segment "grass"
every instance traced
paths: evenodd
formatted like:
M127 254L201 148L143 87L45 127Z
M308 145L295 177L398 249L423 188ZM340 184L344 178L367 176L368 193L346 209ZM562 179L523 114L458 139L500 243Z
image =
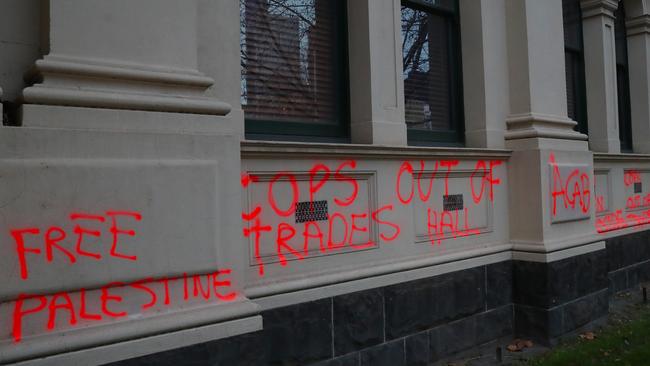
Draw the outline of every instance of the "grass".
M604 328L596 333L596 338L592 340L580 339L563 344L539 357L530 360L522 364L529 366L557 366L622 365L637 366L650 365L650 306L638 305L633 313L627 313L625 317L615 318Z

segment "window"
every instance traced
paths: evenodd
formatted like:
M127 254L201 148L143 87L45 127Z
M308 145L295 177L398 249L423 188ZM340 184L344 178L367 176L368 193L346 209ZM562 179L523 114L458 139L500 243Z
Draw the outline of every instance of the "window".
M574 128L580 132L586 134L588 133L586 98L585 70L582 27L582 17L580 5L580 0L563 0L564 41L565 47L565 66L567 98L567 111L569 117L579 124Z
M619 6L615 14L615 31L617 87L618 101L619 135L621 146L621 150L625 152L632 152L632 146L631 110L630 97L628 61L627 44L627 38L625 22L625 11L623 2L619 2Z
M240 0L241 51L242 74L241 79L241 102L246 118L246 138L269 138L292 139L291 136L312 136L316 139L344 139L349 135L348 100L348 89L346 61L345 3L341 0Z
M409 144L457 144L463 142L463 126L460 51L458 4L456 0L404 0L402 4L401 16L403 71L406 122Z

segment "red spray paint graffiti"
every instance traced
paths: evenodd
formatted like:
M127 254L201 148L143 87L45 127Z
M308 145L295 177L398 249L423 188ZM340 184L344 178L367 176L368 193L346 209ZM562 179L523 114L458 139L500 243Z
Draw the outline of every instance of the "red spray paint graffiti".
M628 170L624 172L624 184L626 187L631 186L636 183L640 183L641 181L641 176L638 170Z
M371 225L377 226L377 239L389 243L399 239L403 231L396 217L398 208L392 203L383 204L367 212L354 211L353 204L358 200L360 189L358 181L348 174L358 168L355 160L346 160L333 167L320 163L314 164L309 171L307 195L302 199L296 175L290 172L279 172L268 182L267 206L278 217L288 218L296 213L296 205L299 201L309 199L311 211L315 197L333 182L345 184L337 187L332 212L327 214L326 222L308 221L300 231L294 223L282 221L274 227L262 221L263 205L254 204L249 212L241 212L245 225L243 235L252 239L259 276L264 276L266 264L261 255L261 240L274 232L275 251L278 257L280 266L287 266L290 259L304 260L312 254L310 250L327 253L344 249L361 250L377 245L371 236L368 241ZM146 278L130 282L114 282L106 284L93 291L82 289L51 294L22 294L14 301L12 333L15 342L21 342L26 320L45 319L44 329L50 331L62 326L73 327L84 324L128 317L134 301L140 301L139 312L162 306L170 306L174 299L172 287L182 292L182 301L234 301L238 295L233 288L230 269L221 269L212 273L171 278ZM72 265L85 261L101 261L109 259L134 262L138 260L128 239L137 236L137 224L144 219L138 211L107 211L102 213L75 212L68 216L72 229L68 230L58 226L17 228L10 231L19 265L20 279L27 281L36 257L40 256L48 263L58 262ZM457 159L428 162L419 161L417 174L412 162L405 161L400 166L395 184L395 202L404 206L413 204L413 200L428 204L434 199L433 182L439 170L444 183L444 194L448 195L452 188L450 177L460 163ZM438 211L428 207L427 230L432 243L438 242L446 235L456 238L480 233L471 224L469 207L454 211ZM486 199L493 200L495 187L501 184L501 180L495 177L494 170L501 161L477 161L469 179L473 203L479 203ZM276 190L280 181L289 186L290 202L279 200ZM254 175L242 174L241 185L245 190L260 180ZM428 185L422 182L430 178ZM407 190L401 191L402 183Z
M27 238L31 240L42 232L40 228L34 227L14 229L10 232L14 240L20 267L20 275L22 279L28 279L29 275L28 271L27 254L38 255L42 254L44 248L47 262L52 262L55 257L55 253L59 253L67 258L72 265L82 257L88 257L99 261L103 256L98 252L92 252L87 249L82 249L82 245L92 245L96 247L98 243L87 244L85 237L89 236L98 238L102 236L101 231L82 226L87 224L82 221L94 221L103 224L106 220L104 216L81 213L72 213L69 217L76 224L72 233L77 235L76 244L73 249L64 247L62 243L68 235L61 227L55 226L48 228L43 236L41 246L28 245ZM117 221L118 217L130 218L138 222L143 218L139 213L127 211L108 211L104 214L111 218L111 224L108 229L111 243L107 255L116 258L133 261L137 260L136 255L128 255L118 251L118 243L121 236L135 236L135 231L131 229L124 229Z
M136 222L142 221L142 214L132 211L108 211L103 215L80 213L73 213L68 216L74 226L70 236L61 227L53 226L43 232L39 227L31 227L11 230L10 234L14 239L21 281L29 281L29 257L44 254L47 264L56 261L73 264L87 258L97 261L107 257L130 261L137 261L137 256L125 253L121 247L128 247L128 243L123 243L123 237L136 237L136 230L125 227L127 219ZM158 306L170 306L170 283L181 281L181 278L165 278L146 278L127 283L114 282L101 286L94 294L94 303L101 304L98 312L92 313L88 307L88 291L83 288L75 292L62 292L51 294L20 294L14 302L12 333L14 342L21 342L25 319L41 313L47 314L45 327L46 331L53 331L65 318L69 327L75 327L78 323L98 322L113 318L121 318L129 315L128 307L119 305L128 300L129 292L119 295L114 292L116 288L132 288L145 295L147 301L141 304L142 311ZM238 295L232 288L231 269L222 269L211 273L191 276L192 281L188 282L188 276L184 274L182 286L185 302L190 299L189 293L203 301L234 301ZM109 237L104 242L100 240L105 237ZM75 234L76 238L66 239ZM107 225L102 232L102 224Z
M181 278L148 278L127 283L119 282L112 282L101 287L92 300L100 305L100 311L92 314L88 308L89 296L86 288L74 293L66 292L61 292L49 295L33 295L21 294L15 301L13 312L13 320L12 333L14 342L20 342L22 338L24 322L27 317L43 312L47 313L47 322L45 326L47 331L52 331L63 321L67 321L67 326L71 327L77 325L80 321L91 322L99 322L109 319L128 317L130 308L122 304L128 300L128 293L117 294L114 289L123 288L132 288L146 295L148 301L140 305L142 312L155 306L170 306L170 282L183 281L182 287L185 294L184 301L190 300L189 292L195 298L207 301L220 301L227 302L234 301L238 295L232 288L231 273L231 269L223 269L211 273L191 276L189 282L187 274Z
M393 204L385 204L369 212L351 212L350 208L357 201L359 194L359 183L347 173L356 169L357 163L353 160L346 160L333 167L320 162L312 165L308 177L308 187L302 195L297 176L289 172L277 172L268 182L266 194L267 203L253 202L251 211L241 213L244 224L243 235L251 240L254 258L259 276L265 276L267 264L261 246L266 242L274 242L274 253L282 267L287 267L290 260L303 261L316 253L326 254L347 248L351 250L362 250L378 245L373 239L362 239L369 235L371 225L377 224L378 238L387 244L398 239L403 230L394 217L396 208ZM420 160L416 164L419 168L417 174L412 161L403 161L397 170L394 193L396 201L402 206L412 205L415 200L430 206L433 193L433 184L439 172L444 184L444 196L450 193L450 176L461 163L457 160L446 160L427 162ZM466 207L458 211L438 211L428 207L427 229L431 243L439 243L445 237L457 238L470 235L480 234L480 230L472 228L470 208ZM310 209L313 213L315 197L333 182L344 182L346 186L337 186L335 192L343 192L332 197L333 206L324 221L306 221L301 231L296 224L283 220L272 225L263 221L263 207L269 207L275 217L287 219L295 215L298 202L308 199ZM484 199L494 200L495 188L501 184L501 179L496 177L494 171L503 162L478 160L472 170L469 180L473 204L480 204ZM242 174L241 187L248 190L251 184L261 180L253 174ZM281 182L285 183L284 193L289 195L280 208L276 187ZM427 185L422 182L425 178L430 180Z
M573 169L566 177L562 177L560 170L560 166L556 163L555 157L552 152L549 157L549 163L552 168L552 185L551 189L552 205L551 211L553 216L557 216L558 200L559 198L565 209L574 209L579 208L584 213L588 213L591 206L591 186L589 174L578 169Z

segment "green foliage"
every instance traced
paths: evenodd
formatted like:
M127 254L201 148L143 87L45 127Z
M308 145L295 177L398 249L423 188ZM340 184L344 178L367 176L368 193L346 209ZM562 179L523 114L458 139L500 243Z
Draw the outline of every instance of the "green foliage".
M559 346L541 357L529 361L524 365L533 366L562 366L611 365L627 365L631 366L650 365L650 308L644 306L632 320L609 326L602 331L597 333L596 338L592 340L580 339L576 341Z

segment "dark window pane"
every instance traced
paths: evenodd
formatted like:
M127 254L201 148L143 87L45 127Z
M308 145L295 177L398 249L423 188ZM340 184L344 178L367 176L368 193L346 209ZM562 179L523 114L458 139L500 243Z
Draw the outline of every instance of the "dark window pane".
M630 102L628 73L626 68L618 64L617 69L617 85L619 114L618 112L619 120L619 136L621 144L621 150L629 152L632 150L631 112Z
M615 36L616 58L617 64L622 65L627 65L627 46L626 35L625 18L625 14L622 2L621 2L618 9L615 13Z
M618 102L619 131L619 135L621 146L621 150L629 152L632 151L632 137L631 114L629 83L629 73L627 55L627 39L625 23L625 9L621 1L615 15L616 19L615 24L616 60L617 65L616 69Z
M266 121L289 122L308 125L316 123L337 125L341 123L341 87L342 63L339 38L341 31L338 26L337 10L341 2L337 0L241 0L242 93L241 100L247 119Z
M459 71L461 67L457 5L457 0L442 1L438 0L430 2L403 0L401 16L405 113L409 142L416 144L445 143L457 143L463 140L461 77Z
M411 0L412 3L432 8L450 11L457 11L457 0Z
M565 47L578 50L582 50L582 36L581 27L582 21L581 17L580 0L563 0L563 10L564 32Z
M562 0L564 29L565 53L565 68L567 99L567 111L569 118L575 120L578 124L575 129L583 133L588 133L586 103L586 93L583 44L582 37L582 17L580 5L580 0Z
M576 77L575 73L576 63L575 56L569 52L565 52L565 66L567 85L567 103L568 117L572 119L572 120L576 120L577 92L575 87L573 81Z
M402 11L403 56L404 66L403 70L406 116L406 123L409 128L429 130L447 130L453 128L450 124L450 114L449 45L449 38L447 20L442 16L404 7Z

